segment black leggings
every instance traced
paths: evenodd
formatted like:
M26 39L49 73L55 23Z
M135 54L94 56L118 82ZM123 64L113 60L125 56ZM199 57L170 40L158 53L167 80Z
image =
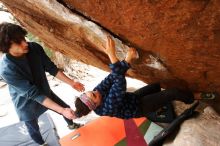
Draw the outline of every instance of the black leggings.
M170 102L174 100L182 101L183 102L187 104L193 103L194 99L193 93L190 91L185 91L174 88L161 91L161 88L159 83L155 83L143 87L139 89L134 92L137 96L137 98L140 98L140 107L143 113L143 115L145 115L150 112L153 112L164 106Z

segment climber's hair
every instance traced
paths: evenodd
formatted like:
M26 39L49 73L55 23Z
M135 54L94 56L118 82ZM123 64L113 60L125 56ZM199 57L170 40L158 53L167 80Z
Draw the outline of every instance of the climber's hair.
M27 35L27 31L25 29L18 25L10 23L4 22L0 24L0 51L4 53L8 53L12 43L20 44L24 39L25 41L25 36Z
M89 114L90 110L91 111L87 106L88 105L86 105L78 98L76 98L75 103L76 110L75 113L76 117L80 118L81 117L86 115Z

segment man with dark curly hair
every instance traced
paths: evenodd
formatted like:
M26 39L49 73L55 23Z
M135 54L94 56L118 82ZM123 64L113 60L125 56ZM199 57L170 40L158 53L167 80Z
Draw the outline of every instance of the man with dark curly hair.
M4 53L0 62L0 77L8 84L11 97L20 120L24 121L30 135L34 141L40 145L47 145L43 139L40 132L38 122L38 117L48 109L50 109L62 115L67 123L69 128L72 129L78 126L72 120L74 117L73 110L54 93L50 88L46 76L45 72L48 72L52 75L66 83L78 91L84 91L84 85L69 78L61 71L60 71L48 57L45 53L42 47L38 44L34 42L27 42L25 38L27 31L18 25L13 24L9 23L2 23L0 26L0 51Z

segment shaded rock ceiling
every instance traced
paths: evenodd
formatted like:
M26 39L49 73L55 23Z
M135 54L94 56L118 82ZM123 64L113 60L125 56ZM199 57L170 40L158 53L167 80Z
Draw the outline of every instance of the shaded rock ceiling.
M9 10L26 29L36 35L44 41L47 46L72 58L108 71L108 58L100 48L106 41L106 35L110 35L115 38L118 55L122 60L126 53L127 46L131 46L137 48L140 58L136 61L128 75L135 78L142 80L148 83L161 81L164 87L187 87L194 91L216 91L220 93L220 0L158 0L105 0L86 0L82 1L76 0L18 0L1 0Z

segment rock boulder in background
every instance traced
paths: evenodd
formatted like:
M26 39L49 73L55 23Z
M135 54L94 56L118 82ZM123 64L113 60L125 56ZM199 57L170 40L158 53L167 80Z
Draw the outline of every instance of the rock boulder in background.
M106 35L112 35L115 39L117 46L118 57L122 58L126 55L127 45L133 46L138 49L140 58L133 66L133 70L127 74L133 77L145 81L147 83L161 81L166 88L171 87L184 87L189 88L194 91L215 91L220 92L220 18L220 0L188 0L184 1L178 0L150 0L146 1L138 0L134 1L122 0L118 1L114 0L103 1L95 0L83 0L85 1L69 0L1 0L18 21L28 30L40 38L46 45L52 49L60 52L69 57L100 68L104 70L108 70L109 59L103 52L100 46L105 44L106 40ZM214 106L220 111L219 102L219 98Z

